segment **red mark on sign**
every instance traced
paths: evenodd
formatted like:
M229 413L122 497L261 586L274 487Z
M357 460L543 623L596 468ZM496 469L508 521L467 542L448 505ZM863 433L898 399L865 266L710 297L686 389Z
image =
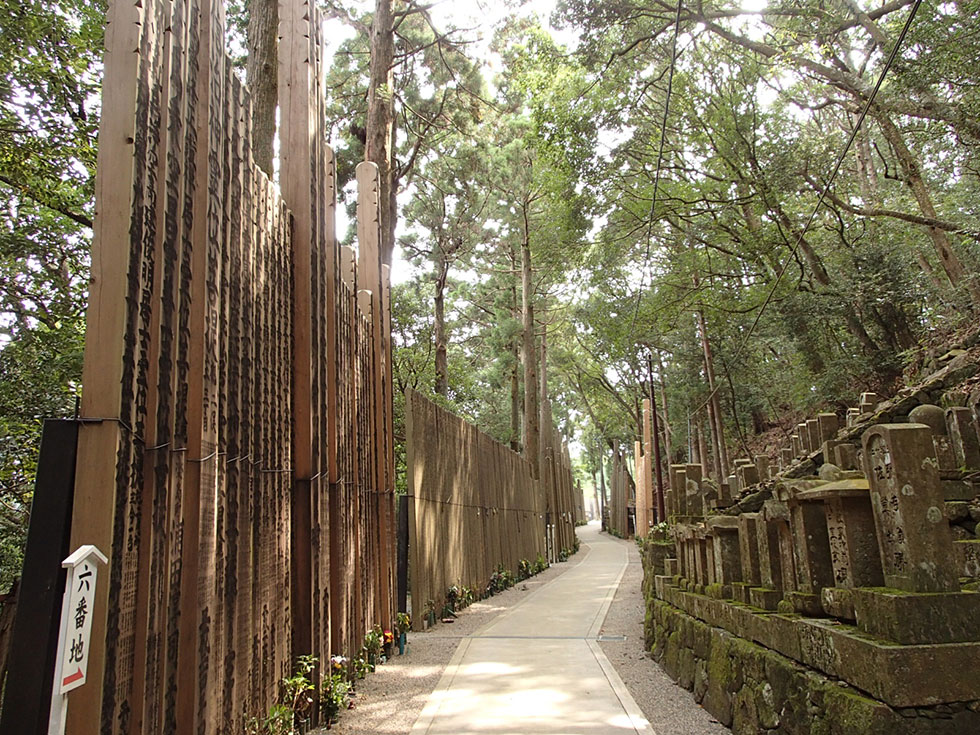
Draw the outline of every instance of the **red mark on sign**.
M63 679L62 686L66 686L84 678L84 675L80 667L77 672Z

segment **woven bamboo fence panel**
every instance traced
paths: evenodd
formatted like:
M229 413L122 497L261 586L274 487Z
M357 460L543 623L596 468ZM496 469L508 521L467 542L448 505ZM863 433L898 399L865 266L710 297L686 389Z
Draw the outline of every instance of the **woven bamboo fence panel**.
M545 465L540 479L533 478L531 464L520 455L411 389L406 395L406 415L408 466L410 576L414 627L421 630L427 608L438 614L446 604L448 588L455 585L482 592L498 565L516 574L520 559L532 560L549 554L549 538L558 549L572 549L574 532L574 489L568 451L554 435L549 438Z
M280 695L280 683L303 653L320 657L356 651L368 626L392 623L393 499L386 275L378 254L377 173L371 163L359 166L358 260L335 242L335 165L326 138L322 20L314 7L298 0L280 2L280 190L251 161L251 101L225 53L223 5L206 0L119 0L109 4L93 250L72 545L95 543L110 559L95 605L87 684L69 694L69 733L239 733L246 715L263 715Z

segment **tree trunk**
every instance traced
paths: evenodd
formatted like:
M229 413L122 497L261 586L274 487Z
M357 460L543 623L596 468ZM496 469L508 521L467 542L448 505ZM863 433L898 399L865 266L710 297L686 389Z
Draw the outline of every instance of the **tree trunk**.
M922 271L930 280L940 295L947 291L946 285L936 273L933 267L922 252L916 252L917 261Z
M434 267L436 275L435 283L434 310L435 374L434 388L436 394L448 396L448 371L447 340L445 324L445 291L448 272L448 263L441 243L437 243L435 250L435 260Z
M516 452L521 451L521 423L520 364L520 335L514 334L511 338L512 367L511 372L511 436L510 445L512 450ZM517 291L517 255L512 244L510 250L511 274L511 317L517 322L519 306Z
M699 456L698 464L701 464L705 473L708 471L708 454L705 433L703 427L703 418L696 418L697 448Z
M246 72L247 83L252 95L252 154L255 162L271 179L273 175L274 140L276 129L276 110L278 102L278 57L277 53L278 29L278 0L249 0L248 7L247 43L248 53Z
M381 239L380 247L382 263L390 264L394 245L394 204L395 199L394 182L394 94L394 44L392 0L377 0L375 13L371 28L371 50L366 127L365 160L378 165L380 186L379 199Z
M866 127L858 132L855 142L857 158L858 182L867 205L876 207L880 205L878 174L873 159L868 131ZM852 124L857 124L857 116L852 115ZM870 222L876 221L872 217Z
M531 463L532 477L539 477L538 457L539 447L539 419L537 375L535 346L531 256L528 231L526 221L524 235L521 247L522 297L524 380L524 456Z
M517 452L521 451L521 409L519 357L520 347L518 340L514 338L511 344L513 363L511 373L511 435L510 446L513 451Z
M938 219L936 211L921 173L919 163L907 146L899 130L886 115L879 113L874 115L884 136L892 148L903 171L907 185L916 200L923 215L932 219ZM980 304L980 284L967 273L966 269L953 249L946 233L935 227L927 227L934 249L950 282L955 288L964 285L967 289L974 305Z
M668 409L665 381L665 372L662 357L658 350L657 354L659 371L660 383L661 403L663 415L663 432L665 452L668 466L674 462L672 448L672 432Z
M600 486L600 504L599 508L601 529L606 531L605 513L605 509L607 502L604 463L604 459L600 444L598 459Z
M712 353L705 320L703 313L699 309L696 314L701 335L706 376L708 380L710 395L709 407L712 418L712 436L715 453L714 462L720 484L728 474L728 459L724 436L724 425L722 419L719 394L716 383Z

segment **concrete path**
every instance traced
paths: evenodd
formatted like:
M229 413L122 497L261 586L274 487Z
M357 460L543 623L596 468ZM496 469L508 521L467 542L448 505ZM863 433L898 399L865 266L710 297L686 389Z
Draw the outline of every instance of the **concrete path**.
M600 535L596 526L578 528L582 546L575 566L529 595L526 599L470 637L464 638L413 728L412 735L482 733L525 735L544 733L559 735L595 734L624 735L631 733L654 734L635 702L597 643L599 632L628 560L626 547Z

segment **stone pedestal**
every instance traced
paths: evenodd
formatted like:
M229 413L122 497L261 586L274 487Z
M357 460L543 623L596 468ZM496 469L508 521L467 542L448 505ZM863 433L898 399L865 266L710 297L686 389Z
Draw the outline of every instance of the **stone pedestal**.
M749 589L749 604L764 610L773 611L777 609L779 603L782 599L782 592L774 589L759 587L754 587Z
M961 592L934 594L899 593L893 590L879 589L859 589L852 592L858 627L866 632L896 643L909 645L928 644L942 644L975 641L979 638L978 621L980 617L980 594L973 592Z

